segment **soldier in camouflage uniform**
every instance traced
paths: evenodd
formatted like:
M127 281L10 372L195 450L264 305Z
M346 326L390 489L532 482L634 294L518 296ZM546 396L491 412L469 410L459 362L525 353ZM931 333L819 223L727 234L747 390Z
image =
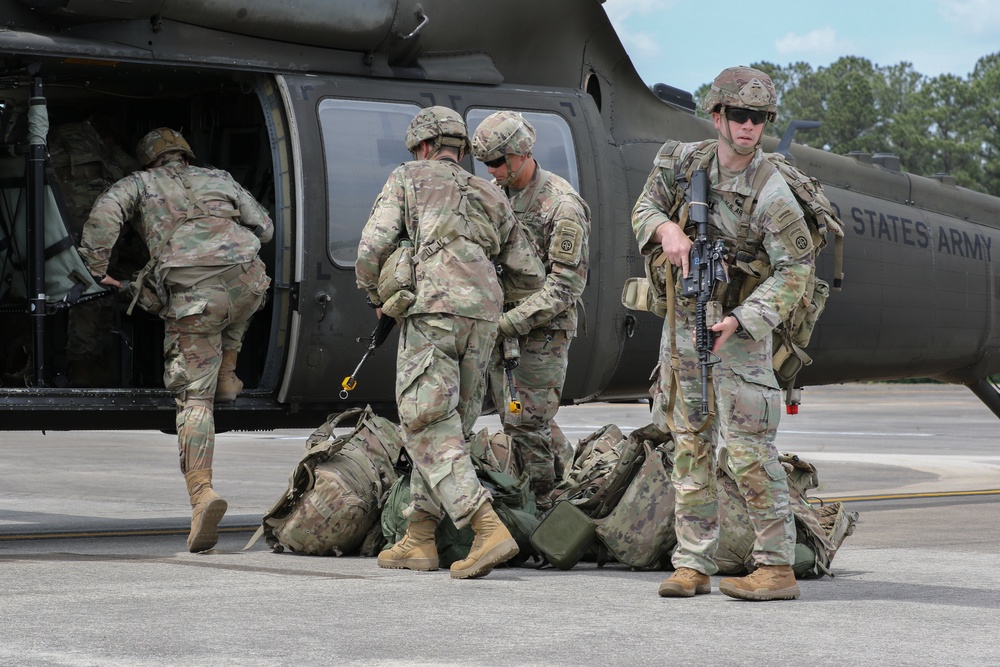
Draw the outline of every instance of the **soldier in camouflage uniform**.
M586 285L589 251L590 212L587 204L564 178L543 169L532 156L536 130L517 112L503 111L489 115L478 127L472 141L474 157L485 164L498 185L502 186L510 199L515 214L546 267L546 279L542 289L516 304L508 304L499 324L501 340L495 348L489 370L490 392L506 432L512 438L523 469L529 474L540 511L550 506L546 498L573 461L573 447L553 420L559 406L568 363L568 351L578 323L577 303ZM507 409L503 338L519 339L520 361L513 371L513 383L523 411L514 415Z
M451 565L452 578L479 578L518 553L518 546L493 509L490 495L477 478L466 445L482 405L486 367L495 339L505 295L494 264L501 266L504 283L527 294L541 286L542 269L502 193L492 184L468 173L458 163L470 149L465 123L457 112L440 106L419 111L409 127L404 141L415 159L396 168L390 175L363 230L356 265L357 283L374 306L388 305L397 295L380 294L379 281L387 260L404 238L414 245L415 275L412 306L401 312L401 332L397 355L396 397L407 450L415 465L411 478L412 503L404 513L409 522L404 538L378 555L379 567L435 571L439 562L435 540L436 526L446 512L459 528L471 523L476 536L468 557Z
M157 293L165 307L159 313L165 324L165 386L176 394L179 455L193 510L188 546L191 552L208 550L217 542L217 526L228 506L213 490L211 465L214 451L214 402L235 400L243 385L235 373L237 356L252 315L262 307L270 280L258 255L262 243L272 238L273 225L265 209L225 171L195 167L187 164L195 155L181 134L164 127L149 132L139 142L136 155L144 168L118 181L98 199L84 228L80 252L98 283L121 287L119 282L107 274L111 251L125 221L138 212L145 241L155 262L152 273Z
M718 541L719 523L715 451L719 439L725 443L722 455L746 500L756 535L754 559L759 567L747 577L723 579L719 589L729 596L753 600L794 599L800 595L791 567L796 536L785 474L773 445L779 418L779 387L772 369L772 332L803 294L812 264L812 243L802 212L783 178L775 171L756 194L751 187L756 171L766 159L759 145L767 122L775 117L777 100L769 76L749 67L724 69L701 104L711 115L718 134L717 150L709 165L709 240L724 239L728 249L734 248L743 201L758 197L750 222L750 239L766 255L772 274L711 328L715 336L714 351L722 360L712 368L716 416L702 414L700 365L694 345L695 298L675 289L675 318L666 317L661 343L659 390L654 396L654 414L661 429L671 425L677 449L672 479L676 494L675 528L679 544L672 557L676 572L659 587L660 596L687 597L711 592L709 576L718 570L713 558ZM682 144L678 155L673 141L663 147L633 211L633 227L641 252L647 254L659 245L677 273L687 276L692 238L668 214L675 205L675 170L699 144ZM738 289L743 274L729 261L730 289ZM680 368L671 369L671 344L676 345ZM676 395L672 416L664 412ZM697 427L712 419L704 433Z

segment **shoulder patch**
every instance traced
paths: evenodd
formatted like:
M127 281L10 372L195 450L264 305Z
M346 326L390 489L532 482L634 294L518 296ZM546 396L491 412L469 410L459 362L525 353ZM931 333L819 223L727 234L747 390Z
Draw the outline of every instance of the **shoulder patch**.
M562 218L555 223L549 247L548 253L551 260L572 267L579 266L581 259L581 255L585 233L581 224L575 220L568 218Z
M660 148L654 160L654 166L665 168L673 168L680 155L682 143L676 140L668 140Z
M764 212L763 225L772 231L792 259L798 260L814 252L814 245L808 225L804 219L802 209L792 201L781 199L771 203Z

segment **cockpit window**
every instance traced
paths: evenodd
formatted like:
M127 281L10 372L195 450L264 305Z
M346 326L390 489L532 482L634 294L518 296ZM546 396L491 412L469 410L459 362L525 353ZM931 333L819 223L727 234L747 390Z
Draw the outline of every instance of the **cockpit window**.
M579 174L572 135L569 126L563 118L555 114L539 112L522 112L523 116L536 130L536 142L532 152L541 167L546 170L557 174L567 180L579 192ZM488 109L476 108L467 112L466 121L471 136L477 127L489 114L502 109ZM475 175L491 180L486 165L474 160Z
M416 105L327 98L320 102L319 114L325 156L329 207L328 252L332 261L341 268L354 268L361 233L375 200L392 170L402 163L412 159L403 142L407 127L420 108Z

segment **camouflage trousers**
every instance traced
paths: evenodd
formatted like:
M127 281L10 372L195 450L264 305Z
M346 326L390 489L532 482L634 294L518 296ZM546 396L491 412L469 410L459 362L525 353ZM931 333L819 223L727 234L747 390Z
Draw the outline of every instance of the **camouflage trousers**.
M215 394L223 349L240 351L245 332L253 315L263 306L269 280L262 261L256 259L221 276L215 276L188 287L168 284L169 303L161 314L165 321L164 356L164 381L166 388L174 391L177 408L176 422L181 472L212 468L215 436L213 411Z
M479 481L468 452L467 438L480 414L484 395L486 366L496 337L497 323L452 315L435 313L409 316L404 319L397 354L396 398L407 451L413 461L414 472L411 476L411 502L403 515L412 520L428 514L441 519L446 512L459 529L467 524L477 509L492 497Z
M778 459L774 442L780 416L780 395L771 365L771 339L755 342L743 333L732 336L718 352L722 360L711 369L716 417L700 434L696 432L708 416L701 412L701 371L693 339L694 312L681 308L685 300L679 300L676 317L679 381L672 413L675 454L672 482L676 493L675 526L678 544L672 558L674 567L688 567L710 575L718 570L714 557L719 539L719 500L716 482L716 452L718 448L747 505L755 536L753 559L759 565L791 565L794 556L795 530L786 474ZM669 430L666 418L673 380L671 371L670 324L667 317L661 340L659 376L653 390L654 421L662 430Z
M568 365L568 352L573 337L566 331L533 330L520 338L520 363L513 371L515 390L523 411L516 416L509 411L510 391L503 365L502 345L498 342L492 354L489 370L489 391L506 434L512 438L521 469L529 474L535 493L548 493L562 477L563 472L573 465L574 449L554 420L559 407Z

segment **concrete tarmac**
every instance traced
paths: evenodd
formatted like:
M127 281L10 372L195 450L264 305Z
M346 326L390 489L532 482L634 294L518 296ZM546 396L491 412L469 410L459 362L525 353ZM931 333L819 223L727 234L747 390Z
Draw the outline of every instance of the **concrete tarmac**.
M500 568L481 580L450 580L447 570L425 573L379 569L371 557L321 558L272 553L262 542L241 552L262 515L285 490L288 474L301 454L307 431L219 434L215 466L216 487L231 504L215 551L190 555L185 546L189 509L172 436L151 432L0 432L0 665L567 665L995 665L1000 663L1000 639L994 615L1000 607L1000 455L997 418L965 388L931 385L855 385L806 389L800 415L783 417L777 446L816 464L821 482L817 497L845 499L861 520L832 563L835 577L802 581L800 600L753 603L734 600L717 592L719 577L712 577L713 594L689 599L659 599L656 587L668 574L583 563L569 571ZM623 403L564 407L558 421L574 442L609 422L627 431L649 422L647 405ZM496 417L484 417L480 425L497 429Z

